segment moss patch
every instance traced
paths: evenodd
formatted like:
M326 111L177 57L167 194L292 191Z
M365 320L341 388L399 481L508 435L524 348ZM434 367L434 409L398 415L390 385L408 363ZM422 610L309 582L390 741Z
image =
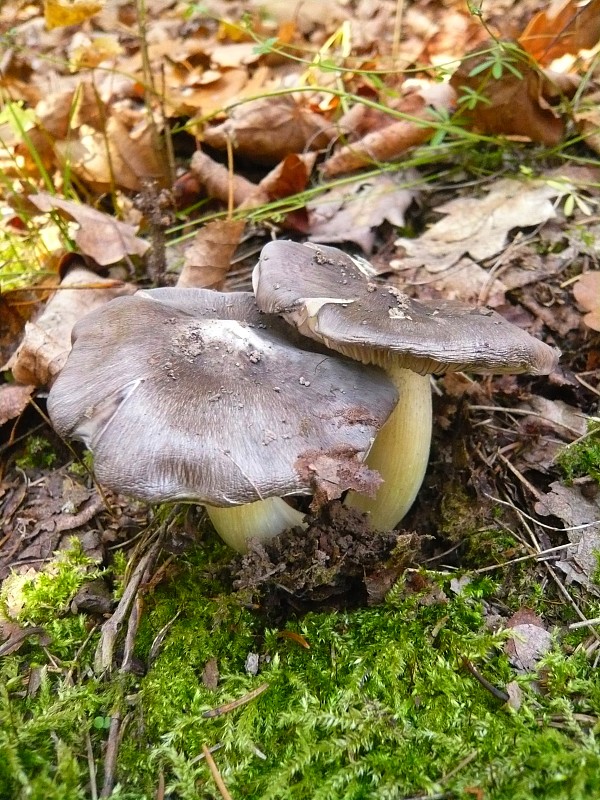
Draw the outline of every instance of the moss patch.
M460 798L576 798L600 796L600 751L593 735L600 710L600 686L585 652L569 655L558 640L534 676L517 676L504 653L505 634L485 629L485 601L496 589L490 578L469 584L460 596L452 594L447 577L413 573L395 586L382 606L349 612L311 613L277 630L219 581L229 553L215 543L178 560L178 573L146 598L136 655L150 666L145 676L121 675L101 683L90 671L96 634L80 649L88 633L81 617L62 617L67 647L58 628L46 650L32 639L19 651L0 662L0 799L13 800L28 797L66 800L89 797L88 747L93 751L100 787L108 720L118 710L125 720L114 797L137 800L154 797L162 770L169 797L187 800L217 795L202 754L202 744L217 748L213 755L234 798L392 798L428 794ZM465 657L497 688L516 680L524 695L518 711L504 705L462 668ZM268 688L244 706L212 718L205 715L209 710L238 699L266 683ZM53 576L65 586L65 574ZM168 628L159 645L155 637ZM578 637L569 636L569 651Z

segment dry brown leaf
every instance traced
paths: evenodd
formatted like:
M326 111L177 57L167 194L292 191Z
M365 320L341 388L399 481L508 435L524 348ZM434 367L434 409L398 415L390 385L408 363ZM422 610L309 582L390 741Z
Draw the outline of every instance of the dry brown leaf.
M65 27L82 23L102 10L104 4L103 0L44 0L44 12L46 24L49 30L59 27Z
M136 292L136 287L122 282L100 278L93 272L83 267L74 267L65 278L36 321L26 323L24 339L15 353L4 368L11 370L16 381L22 384L30 384L36 386L49 386L62 368L71 349L71 332L76 322L95 308L116 297Z
M446 214L444 218L434 224L418 239L399 238L395 244L404 250L404 256L391 262L392 269L401 270L425 266L429 272L438 272L446 269L459 261L467 253L474 259L479 261L492 256L501 251L507 243L509 231L513 229L538 225L556 216L554 205L551 200L569 191L569 185L565 182L563 190L555 180L552 185L540 180L521 181L510 179L503 179L495 182L491 191L484 197L458 198L435 208L436 211Z
M69 162L71 168L75 174L98 191L105 191L115 186L134 191L141 191L146 180L157 180L162 186L167 183L167 167L162 158L162 154L155 145L152 128L146 119L137 114L131 123L127 125L114 108L111 115L98 131L86 123L81 125L78 139L55 141L54 148L60 159Z
M149 243L135 235L135 227L119 221L108 215L76 202L62 199L46 193L40 193L29 197L36 207L45 212L59 210L65 213L81 226L75 236L75 240L82 253L94 259L99 265L103 266L116 263L128 255L144 256L150 246Z
M455 99L454 90L447 84L435 84L422 81L406 82L407 93L398 110L415 118L408 120L391 121L386 127L379 127L356 142L343 147L323 164L321 169L324 176L331 177L360 169L370 164L395 160L402 156L408 148L422 143L431 137L434 130L428 123L435 119L437 110L451 108ZM380 125L381 119L375 124Z
M256 64L262 57L257 51L256 42L251 41L247 42L242 42L217 45L209 49L209 52L212 64L219 68L235 68L241 65L247 66Z
M410 184L415 182L416 173L383 173L368 179L364 178L342 186L332 188L308 204L310 240L324 243L353 242L359 245L365 253L370 254L375 240L375 229L386 220L399 227L404 225L404 213L420 192L415 188L407 188Z
M237 154L244 156L257 163L268 164L276 164L288 154L320 149L327 146L334 133L333 128L324 119L297 103L292 96L284 96L263 98L240 105L234 108L229 119L221 124L204 130L204 140L208 145L220 149L225 149L229 140Z
M167 65L165 77L165 100L169 116L176 116L193 115L199 112L207 116L223 109L229 103L238 97L248 82L248 74L246 69L238 68L229 69L213 73L211 80L207 80L206 72L202 73L197 81L192 80L190 75L183 73L182 68L175 65Z
M578 129L584 138L587 145L598 153L600 153L600 90L589 95L585 96L575 112L574 116Z
M546 76L532 66L527 55L508 42L506 52L499 54L500 63L503 57L512 68L503 65L500 77L495 77L496 62L492 64L492 52L503 45L492 41L486 49L479 48L465 57L449 82L456 89L462 119L475 130L482 133L522 137L548 145L554 145L562 140L565 130L565 122L549 103L557 96L557 87L551 86ZM490 66L478 71L484 65L489 62ZM470 104L479 98L474 106Z
M216 220L209 223L199 230L190 246L186 249L184 265L177 283L178 287L187 288L191 287L200 288L220 289L230 268L233 255L238 245L246 223L242 220Z
M82 124L86 124L98 130L104 126L106 118L106 106L100 99L97 92L91 83L82 81L77 89L71 88L51 93L37 104L36 111L36 116L43 131L56 139L67 139Z
M573 288L573 294L578 304L587 312L583 318L584 323L593 330L600 331L600 272L587 272L580 276Z
M567 583L577 582L597 596L600 596L600 588L594 579L598 562L597 555L600 550L600 502L597 497L594 501L586 500L578 486L566 486L558 481L550 484L550 492L542 496L535 506L536 513L542 516L554 516L563 521L567 529L567 535L572 545L565 553L562 559L556 562L556 566L567 576Z
M306 187L316 160L316 153L298 154L294 153L287 156L266 175L258 184L261 191L271 200L281 199L302 192Z
M554 0L548 6L533 17L518 40L522 47L542 65L546 65L566 54L578 54L581 50L593 48L600 38L600 0L588 0L584 3L579 0Z
M538 661L547 653L551 645L551 634L546 630L542 621L536 614L528 609L521 609L508 620L507 627L512 632L512 638L506 641L505 650L511 664L520 672L530 672L534 670Z
M237 208L256 194L258 188L256 184L234 173L230 173L227 167L218 163L201 151L196 151L192 157L190 165L190 171L200 182L207 195L228 204L231 196L233 207Z
M0 387L0 427L8 421L17 417L22 413L28 404L35 387L32 385L8 384L2 384Z

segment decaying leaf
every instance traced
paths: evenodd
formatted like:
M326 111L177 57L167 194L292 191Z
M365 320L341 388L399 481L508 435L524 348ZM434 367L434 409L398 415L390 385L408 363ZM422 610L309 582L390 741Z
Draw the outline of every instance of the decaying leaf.
M508 241L508 234L513 229L538 225L556 216L555 206L550 200L568 192L569 186L565 183L563 188L555 181L551 183L539 180L520 181L512 179L503 179L495 182L493 188L486 196L477 198L460 197L434 209L445 214L444 218L435 223L418 239L399 238L395 244L404 251L403 257L392 261L390 266L398 271L421 266L434 273L444 270L456 263L466 254L479 261L490 257L501 251Z
M549 5L533 17L519 39L520 45L542 65L548 65L554 60L568 53L575 55L581 51L593 48L600 38L600 0L553 0Z
M587 312L583 318L584 323L593 330L600 331L600 272L587 272L580 276L573 288L573 293L578 304Z
M167 171L161 152L157 149L152 127L147 120L138 120L135 114L136 124L130 128L113 112L99 130L95 130L91 125L83 124L79 130L79 136L75 139L58 140L54 142L54 149L61 161L68 161L77 176L100 192L116 186L135 191L141 191L144 181L150 179L165 183Z
M306 187L317 157L315 153L305 153L301 154L293 153L288 155L259 182L259 189L271 200L281 199L302 192Z
M491 42L487 48L480 47L465 57L449 81L457 93L461 119L477 131L483 133L522 137L548 145L554 145L562 140L565 129L565 122L551 104L559 99L563 88L548 79L540 70L533 66L527 54L512 43Z
M535 613L528 609L521 609L508 620L507 627L511 630L512 636L506 643L505 650L512 665L520 672L530 672L534 670L537 663L540 659L549 649L551 645L551 634L546 630L543 622Z
M192 287L201 288L220 289L230 268L233 255L238 245L245 226L244 220L216 220L209 223L199 230L194 239L193 243L186 249L184 265L179 277L177 285L184 288Z
M207 196L217 199L226 204L231 200L232 206L237 208L254 195L257 191L258 186L240 175L230 172L227 167L215 161L208 155L198 150L192 157L190 165L190 171L200 183Z
M317 150L327 146L335 132L324 119L301 105L291 96L280 96L256 100L240 105L233 109L228 120L217 126L205 130L203 139L209 146L224 150L230 140L235 153L248 158L256 163L275 164L291 153L298 153L308 150Z
M11 370L16 381L22 384L30 384L36 386L49 386L62 368L71 349L71 332L76 322L95 308L115 297L135 293L136 287L122 282L100 278L94 273L84 267L75 267L65 277L54 295L48 303L37 320L26 324L24 340L4 368Z
M81 23L93 16L102 10L104 4L103 0L44 0L44 11L46 24L49 29L74 25Z
M89 256L102 266L116 263L128 255L144 256L150 246L148 242L136 236L134 226L119 221L108 215L81 204L44 193L40 193L29 197L36 207L45 212L59 209L81 226L75 236L75 240L82 253Z
M397 110L407 115L408 119L395 119L390 115L390 124L368 133L361 139L343 147L323 164L321 169L324 176L330 177L357 170L376 163L394 161L404 154L408 148L423 143L430 138L435 129L427 123L436 120L439 110L449 110L455 102L455 93L450 85L421 81L407 82L406 94Z
M17 417L21 414L28 404L34 390L34 386L30 385L8 384L0 384L0 427L8 421Z
M353 242L360 246L366 254L371 254L375 238L374 230L386 220L392 224L400 227L404 225L404 213L419 193L414 185L417 180L416 172L391 174L384 173L330 189L308 204L310 233L309 240L317 242L329 243L342 242Z
M597 570L600 547L600 501L597 497L594 501L586 500L578 486L567 486L557 481L550 484L550 491L535 504L535 512L542 516L552 515L563 521L567 529L566 533L573 546L567 549L562 559L556 562L556 566L566 574L568 583L576 582L582 585L593 594L600 597L600 588L592 578Z
M575 111L574 116L578 129L584 138L586 142L596 153L600 153L600 91L596 91L584 97Z

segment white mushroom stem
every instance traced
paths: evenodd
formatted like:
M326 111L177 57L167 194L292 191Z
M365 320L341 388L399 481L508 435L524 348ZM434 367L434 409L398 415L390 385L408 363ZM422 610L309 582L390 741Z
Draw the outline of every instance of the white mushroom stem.
M364 512L369 512L372 526L380 530L392 530L412 506L423 480L428 463L432 428L432 408L430 379L428 375L423 376L404 368L387 365L386 372L399 391L399 401L392 413L377 435L366 461L370 468L378 471L384 482L379 488L374 499L351 491L346 498L346 504Z
M240 553L245 553L247 549L247 540L253 538L263 541L272 539L288 529L294 527L306 527L303 514L292 507L279 497L273 497L237 506L224 507L206 506L207 513L216 531L227 544Z

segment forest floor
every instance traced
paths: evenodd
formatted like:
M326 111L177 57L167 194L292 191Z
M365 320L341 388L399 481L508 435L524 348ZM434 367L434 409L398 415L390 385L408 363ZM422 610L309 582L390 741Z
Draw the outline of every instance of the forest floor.
M453 1L203 2L165 0L6 0L0 9L0 429L0 800L262 798L574 799L600 797L600 579L600 224L599 3L500 1L490 7ZM217 537L201 507L189 504L148 505L97 485L89 452L55 434L46 415L47 393L66 361L74 322L114 297L157 285L251 291L251 271L263 246L274 237L333 244L371 261L373 278L425 302L439 297L487 307L561 351L559 366L548 376L450 374L433 376L434 428L429 466L416 502L395 531L375 532L366 517L333 500L299 530L237 556Z

